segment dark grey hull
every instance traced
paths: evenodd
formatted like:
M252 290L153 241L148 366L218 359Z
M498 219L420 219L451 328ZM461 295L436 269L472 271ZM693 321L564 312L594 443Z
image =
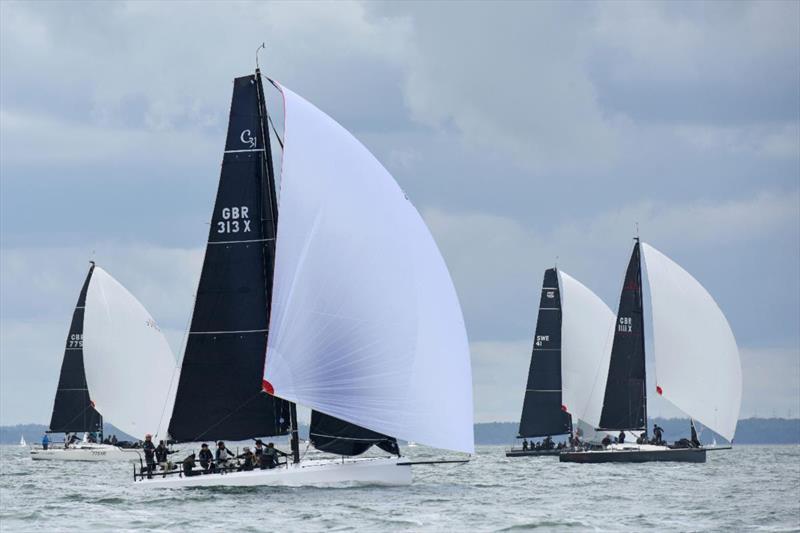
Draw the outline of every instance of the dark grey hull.
M549 456L558 456L562 450L553 449L551 450L510 450L506 452L506 457L526 457Z
M706 450L701 448L683 448L679 449L645 450L610 450L567 452L559 454L559 462L586 463L633 463L656 462L677 462L702 463L706 462Z

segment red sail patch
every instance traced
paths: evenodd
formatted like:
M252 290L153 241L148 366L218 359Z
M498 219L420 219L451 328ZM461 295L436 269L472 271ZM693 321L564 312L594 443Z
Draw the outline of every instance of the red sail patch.
M266 379L262 379L262 387L263 391L271 395L274 395L274 388Z
M661 387L660 386L656 386L656 391L659 395L663 395L663 391Z

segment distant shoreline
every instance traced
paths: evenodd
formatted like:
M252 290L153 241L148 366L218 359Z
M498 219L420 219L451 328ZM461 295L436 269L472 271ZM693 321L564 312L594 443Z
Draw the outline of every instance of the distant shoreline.
M800 418L748 418L739 420L734 445L775 445L780 444L793 445L800 444ZM510 445L516 441L518 422L484 422L475 424L475 444L480 445ZM28 443L38 443L48 427L44 424L0 425L0 444L18 444L22 435ZM664 428L665 439L672 441L689 435L689 419L674 418L670 419L657 418L649 420L649 428L655 423ZM701 442L711 442L715 439L720 443L725 442L722 438L698 424ZM130 438L110 424L106 424L105 435L116 434L122 441ZM308 434L308 429L302 423L300 429L302 439Z

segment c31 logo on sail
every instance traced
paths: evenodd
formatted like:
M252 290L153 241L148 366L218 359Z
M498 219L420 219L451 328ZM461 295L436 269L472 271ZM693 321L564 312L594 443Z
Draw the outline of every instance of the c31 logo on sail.
M256 148L257 140L251 133L251 130L247 129L242 131L240 138L241 142L247 145L251 148Z
M222 208L221 212L222 220L216 221L217 233L244 233L251 232L249 213L249 209L246 205L239 207L228 207Z

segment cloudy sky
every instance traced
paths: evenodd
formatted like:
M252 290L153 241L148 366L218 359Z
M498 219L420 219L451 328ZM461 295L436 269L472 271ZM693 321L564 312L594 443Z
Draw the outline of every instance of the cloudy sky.
M0 421L4 424L48 421L65 337L87 263L92 257L136 294L161 324L178 354L190 313L221 161L232 78L252 72L256 45L268 42L261 68L326 111L363 141L392 173L427 220L451 270L465 314L472 349L477 421L518 419L526 377L542 272L553 263L591 287L614 309L637 222L642 237L680 263L708 288L728 317L740 347L744 374L743 416L800 415L800 3L543 3L181 3L113 2L76 4L0 2ZM676 414L657 403L650 413Z

